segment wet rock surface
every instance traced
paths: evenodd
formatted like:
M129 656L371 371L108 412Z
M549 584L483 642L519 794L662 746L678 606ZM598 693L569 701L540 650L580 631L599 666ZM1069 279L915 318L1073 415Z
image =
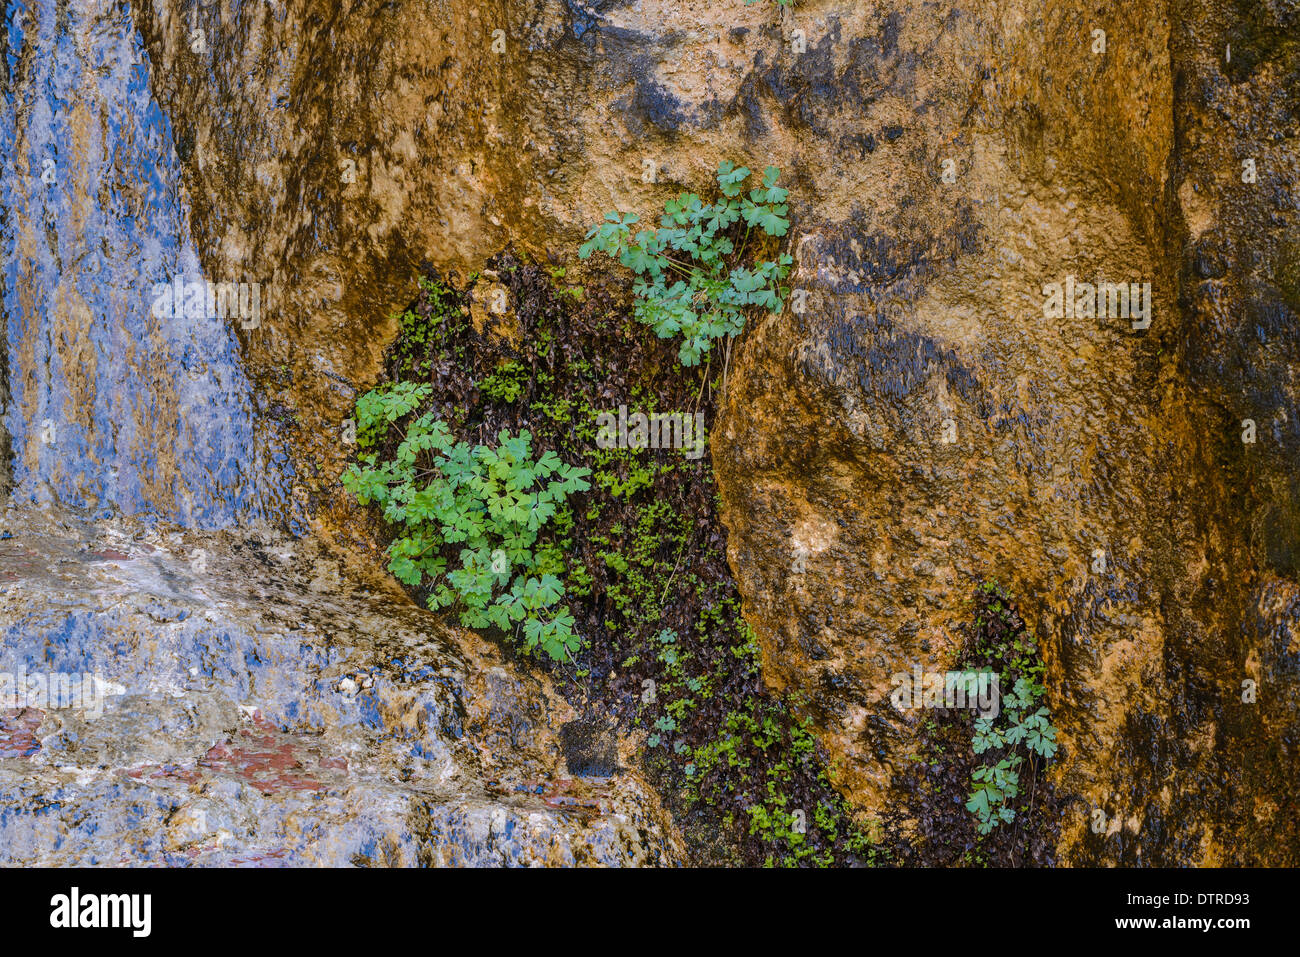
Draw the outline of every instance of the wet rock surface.
M0 36L5 61L0 76L0 137L7 145L0 185L5 272L0 287L4 316L4 386L0 388L1 487L12 483L20 501L57 502L77 508L146 512L188 525L214 527L266 516L289 521L283 488L287 463L272 420L258 414L238 352L234 313L227 318L206 295L204 274L190 236L188 208L169 122L149 93L143 49L126 6L95 2L65 10L52 2L12 11ZM250 323L254 321L250 288L245 287Z
M1054 779L1071 802L1061 828L1066 860L1168 863L1293 860L1298 842L1285 810L1296 765L1296 684L1285 643L1293 583L1295 398L1288 372L1294 337L1295 76L1294 3L1137 3L1098 13L1074 3L806 4L793 9L710 4L506 5L497 21L453 3L446 19L371 4L332 18L308 5L288 9L283 20L222 23L224 57L266 80L288 110L246 110L232 128L219 90L179 82L186 60L178 19L156 14L145 28L160 90L184 137L229 157L237 135L282 176L186 161L192 191L215 199L197 218L206 262L296 264L290 288L317 274L328 308L286 309L282 352L246 343L254 364L325 341L329 368L352 384L367 380L414 261L467 271L508 241L539 257L571 250L582 227L613 207L646 212L680 188L698 188L720 158L778 164L790 180L797 276L809 305L751 328L733 359L730 395L712 444L736 575L774 686L804 692L823 738L840 757L838 783L867 812L898 802L893 782L920 720L888 705L891 674L948 665L971 582L996 576L1016 595L1049 660L1048 689L1064 739ZM1117 315L1045 316L1045 283L1149 282L1151 325ZM347 414L348 390L306 370L320 352L291 361L297 379L268 385L307 422L333 423ZM328 479L342 453L308 429L300 444ZM224 239L224 208L258 227L260 249ZM1270 693L1243 703L1241 682L1259 673ZM1250 190L1239 179L1247 156L1267 171ZM1263 440L1243 446L1240 419L1258 422ZM338 166L352 157L364 174L341 186Z
M0 712L1 857L9 864L605 864L669 864L681 858L680 843L655 798L635 774L615 768L570 772L555 729L576 716L544 681L528 675L474 636L447 630L366 565L306 537L306 513L284 500L295 471L281 450L279 413L249 388L235 333L269 334L269 314L215 313L206 283L262 284L267 278L206 271L196 255L180 161L195 156L150 95L148 63L127 4L46 5L13 14L0 38L5 53L0 130L15 146L3 160L4 336L0 487L9 505L0 515L0 675L9 678Z
M1078 863L1294 863L1300 846L1292 783L1300 766L1300 668L1297 664L1297 311L1297 15L1294 2L1144 1L1100 12L1076 3L800 4L513 2L489 11L471 3L219 4L193 13L161 0L138 12L141 47L193 212L186 225L207 275L265 282L272 303L261 328L236 332L263 424L283 428L293 456L289 495L321 515L323 535L354 534L334 495L348 448L339 436L356 394L374 378L421 263L467 274L508 244L539 258L570 258L584 227L615 206L646 213L680 189L699 189L721 158L779 165L792 188L793 250L808 307L751 326L732 357L727 404L710 443L736 575L772 686L803 692L821 737L838 757L837 784L866 813L907 801L895 782L920 720L889 705L892 673L949 664L971 582L995 576L1011 590L1045 650L1048 692L1064 746L1052 778L1068 807L1061 823L1061 859ZM35 297L8 284L10 429L18 474L98 502L108 467L106 415L85 415L75 469L39 441L48 395L70 409L93 391L59 376L109 340L63 312L27 327L12 318L85 299L85 287L51 282L63 246L49 248L35 212L16 233ZM240 767L295 802L340 772L292 739L284 703L186 751L199 774L237 778ZM1045 315L1043 285L1067 280L1150 283L1151 325L1137 330L1128 316ZM219 482L187 475L177 516L229 521ZM6 716L2 753L20 754L47 737L47 715ZM608 762L574 735L562 742L576 768L604 769ZM150 468L121 500L167 499ZM33 146L13 166L30 180L42 156ZM406 809L415 835L441 819ZM47 394L27 381L53 368Z
M521 673L490 645L448 631L381 581L367 581L311 543L274 534L213 534L121 524L95 524L10 509L3 525L18 532L0 543L0 675L74 677L73 694L26 697L25 707L0 710L0 845L8 864L398 865L665 865L681 857L675 833L644 784L630 771L570 772L556 729L574 715L541 679Z

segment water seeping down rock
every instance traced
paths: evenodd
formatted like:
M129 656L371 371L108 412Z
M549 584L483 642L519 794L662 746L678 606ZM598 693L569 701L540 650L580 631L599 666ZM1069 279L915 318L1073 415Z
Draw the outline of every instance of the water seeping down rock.
M171 128L149 92L149 66L126 4L44 5L11 13L0 37L6 169L2 178L5 320L0 537L0 858L9 865L664 865L681 859L680 841L654 795L616 752L600 768L569 770L573 749L559 733L577 715L544 680L522 671L488 642L442 625L366 563L308 533L309 517L284 492L293 476L270 411L250 391L229 319L204 308L160 308L160 287L229 281L204 270L196 256Z
M806 3L792 9L734 3L372 3L144 7L138 14L152 93L168 119L192 213L189 229L206 274L263 282L273 304L259 329L237 329L240 356L266 417L281 423L293 468L285 496L333 543L347 528L334 481L349 451L338 435L357 391L371 382L420 264L467 274L507 244L538 258L570 259L585 226L616 206L646 213L679 189L701 188L721 158L779 165L792 188L794 281L807 303L749 329L732 356L727 404L711 443L735 572L774 687L802 690L844 792L868 815L907 801L897 782L920 720L889 705L892 673L949 666L972 581L996 577L1014 593L1046 653L1048 691L1064 744L1052 780L1067 802L1057 852L1068 863L1295 863L1300 842L1292 786L1300 760L1300 645L1297 640L1295 331L1297 312L1297 10L1292 2L1135 2L1104 12L1076 2ZM1122 316L1048 313L1044 286L1069 280L1150 284L1150 326Z

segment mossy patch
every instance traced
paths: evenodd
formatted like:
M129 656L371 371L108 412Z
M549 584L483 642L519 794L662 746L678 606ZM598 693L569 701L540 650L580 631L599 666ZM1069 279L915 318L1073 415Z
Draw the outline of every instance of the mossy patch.
M504 429L531 432L537 454L554 451L566 464L591 469L591 489L573 495L537 544L563 583L582 645L568 663L540 661L583 714L602 715L646 734L645 769L678 820L696 864L837 865L871 863L885 854L849 812L825 775L826 754L797 714L796 702L774 696L762 684L754 639L741 614L740 597L726 562L726 531L719 519L710 457L688 458L682 448L598 447L599 418L624 406L633 413L700 413L711 423L716 383L706 369L682 370L674 347L631 319L623 290L599 277L575 287L562 267L543 268L504 253L489 264L487 278L509 290L507 306L523 334L517 341L476 331L470 317L472 282L462 289L434 275L421 280L418 296L400 318L400 334L387 353L386 378L431 385L424 411L432 410L463 441L484 442ZM609 771L612 761L606 742L592 751L584 723L571 733L572 765ZM397 435L373 443L382 453Z
M909 800L890 817L890 825L913 824L912 840L900 850L905 863L932 866L1053 866L1063 805L1046 777L1044 759L1030 751L1020 768L1018 794L1007 804L1015 819L984 834L978 832L978 818L966 807L974 771L987 762L987 756L977 756L971 748L977 715L972 709L935 709L924 711L915 748L901 784ZM1005 697L1020 679L1037 682L1044 670L1038 647L1008 592L994 581L987 581L976 587L956 669L968 673L990 669L998 674L998 686Z

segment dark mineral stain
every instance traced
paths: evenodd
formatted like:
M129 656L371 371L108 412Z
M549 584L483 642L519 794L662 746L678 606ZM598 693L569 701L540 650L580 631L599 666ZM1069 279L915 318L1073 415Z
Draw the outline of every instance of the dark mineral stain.
M619 769L616 742L612 723L598 716L589 716L570 721L561 727L560 735L568 772L576 776L587 777L607 777L617 773Z

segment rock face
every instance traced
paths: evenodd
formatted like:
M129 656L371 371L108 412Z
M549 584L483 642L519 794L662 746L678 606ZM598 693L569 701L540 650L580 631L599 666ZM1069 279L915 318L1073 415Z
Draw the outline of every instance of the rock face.
M996 577L1022 602L1049 658L1049 694L1063 732L1066 788L1084 800L1061 825L1067 847L1085 839L1091 807L1128 819L1136 785L1112 766L1132 715L1165 711L1161 595L1171 537L1166 432L1185 429L1159 357L1177 341L1175 274L1163 258L1167 163L1173 137L1167 23L1156 6L1137 4L1102 23L1065 4L1039 12L1003 5L989 18L953 14L940 28L926 11L898 13L898 38L878 74L898 78L959 48L979 54L946 76L951 87L863 164L890 192L802 237L794 286L810 290L807 312L762 323L741 349L727 414L715 450L735 568L766 649L765 665L780 684L804 691L833 750L846 757L842 781L864 806L881 810L897 799L890 787L923 714L900 715L888 702L894 673L950 668L973 582ZM1127 316L1046 310L1045 284L1129 282L1150 291L1151 328ZM1106 30L1106 52L1093 53L1093 27ZM889 90L905 103L912 100L896 78ZM1099 552L1107 564L1104 576L1090 571ZM937 30L940 49L922 45Z
M127 12L109 3L88 3L66 16L48 2L17 13L6 37L0 136L7 145L0 197L6 270L1 288L4 316L4 386L0 388L6 473L12 468L15 495L23 501L55 501L78 508L147 512L185 524L213 527L255 518L286 517L281 471L284 460L272 421L257 419L232 327L207 304L169 128L143 80L141 47ZM183 293L173 302L173 280Z
M608 767L587 778L568 773L557 730L576 716L542 680L521 674L492 646L442 629L382 580L371 581L311 540L100 523L91 525L10 509L3 524L21 530L0 545L0 790L7 810L0 823L0 846L8 865L137 865L145 863L220 865L664 865L680 860L681 848L656 799L635 774ZM12 697L25 675L33 690L23 702ZM69 678L67 691L56 691L47 674Z
M681 843L654 796L618 753L595 760L560 731L578 717L545 682L527 675L478 638L443 627L367 564L305 532L303 514L281 494L294 472L277 439L277 410L256 406L232 330L266 331L255 314L219 315L203 302L203 282L261 283L208 271L198 262L170 127L150 92L129 3L50 4L19 10L0 33L0 137L9 145L0 190L4 346L0 358L0 634L0 861L8 865L135 864L672 864L682 857ZM156 308L174 278L186 285L182 307Z
M991 46L968 110L948 131L968 143L947 207L934 207L942 185L906 186L896 208L926 210L919 233L906 213L833 228L806 238L795 283L816 291L807 315L768 321L740 349L730 410L715 449L736 569L778 682L807 692L825 736L845 759L844 783L866 807L885 808L913 727L887 704L891 673L949 668L971 581L996 576L1021 598L1044 645L1065 754L1055 780L1076 799L1061 828L1067 860L1161 863L1293 862L1300 848L1288 785L1300 758L1294 568L1288 568L1293 502L1295 390L1287 372L1297 314L1288 297L1285 228L1293 229L1297 116L1282 91L1297 78L1293 47L1254 40L1254 67L1235 76L1220 60L1238 11L1139 4L1101 23L1056 4L1020 48ZM1045 285L1068 279L1151 283L1151 325L1113 315L1049 315ZM1254 15L1275 32L1295 21L1280 5ZM1258 155L1270 174L1246 185L1240 158ZM1106 53L1091 54L1093 26L1107 30ZM1259 441L1243 444L1244 418L1259 422ZM901 178L908 159L875 160Z
M277 303L262 328L240 338L252 377L289 424L302 500L331 488L347 450L336 436L357 389L373 376L418 262L467 272L510 242L533 256L572 255L584 226L615 206L647 214L680 188L702 189L720 159L779 165L791 190L797 275L807 305L751 328L733 356L727 409L711 434L733 562L774 685L803 691L847 793L867 812L887 807L918 718L888 704L893 672L947 667L972 582L996 576L1018 597L1046 652L1049 694L1065 747L1054 778L1074 801L1062 827L1062 854L1074 862L1294 862L1300 843L1290 785L1300 762L1300 658L1296 636L1296 283L1296 8L1291 2L1138 2L1102 12L1075 2L806 4L509 2L488 12L476 4L299 3L210 8L193 23L167 3L154 4L140 24L195 207L193 232L210 275L261 278ZM1046 285L1104 281L1137 284L1150 318L1048 309Z
M1173 185L1179 226L1171 257L1178 267L1183 321L1179 373L1185 375L1194 415L1190 434L1200 456L1182 469L1185 512L1197 513L1211 543L1188 578L1197 587L1180 595L1201 627L1184 629L1171 650L1169 671L1181 679L1174 712L1186 715L1184 738L1212 742L1218 757L1219 788L1205 787L1209 819L1220 821L1225 844L1242 846L1238 859L1294 863L1300 853L1300 821L1291 787L1300 761L1300 622L1296 475L1300 473L1300 392L1294 375L1300 327L1300 204L1300 11L1292 1L1262 3L1190 3L1178 5L1172 43L1178 88ZM1245 681L1258 689L1257 706L1240 708Z

